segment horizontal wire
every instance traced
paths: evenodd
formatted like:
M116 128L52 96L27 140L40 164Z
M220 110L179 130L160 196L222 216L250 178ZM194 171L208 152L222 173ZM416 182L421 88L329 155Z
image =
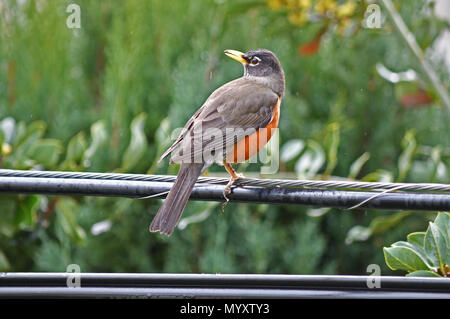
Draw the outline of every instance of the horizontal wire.
M245 297L252 298L354 298L397 298L434 298L450 298L450 281L445 278L382 276L315 275L241 274L188 274L124 273L10 273L0 273L0 298L22 297L55 298L81 297L86 298L112 297L131 298L203 298ZM79 287L67 289L69 278L73 284L78 279ZM367 283L376 281L380 284L377 289L370 288ZM175 309L178 314L180 309ZM162 307L167 306L163 303Z
M426 183L397 183L375 182L323 180L293 180L271 179L246 178L236 181L236 185L258 186L271 187L283 187L296 188L305 187L325 189L355 189L378 190L384 190L419 191L450 192L450 184ZM56 171L15 170L5 169L0 169L0 177L23 177L56 178L86 179L109 180L147 181L158 182L174 182L177 176L165 175L131 174L113 173L70 172ZM212 177L199 177L197 184L226 184L229 180L228 178Z
M234 187L232 193L228 196L231 201L238 202L276 204L288 204L349 209L360 208L392 209L399 210L450 211L450 194L445 192L405 192L399 191L400 186L382 191L347 189L326 189L303 187L283 187L251 186L247 184ZM163 198L172 189L173 184L174 176L167 177L163 176L141 175L141 176L113 174L54 172L12 172L0 171L0 193L17 194L39 194L89 196L107 196L126 197L140 199L156 197ZM206 178L210 183L197 183L194 188L190 197L191 200L214 201L223 202L225 185L216 184L217 180L225 183L227 179ZM138 180L148 178L152 180ZM274 181L268 180L270 185ZM24 175L19 177L14 175Z

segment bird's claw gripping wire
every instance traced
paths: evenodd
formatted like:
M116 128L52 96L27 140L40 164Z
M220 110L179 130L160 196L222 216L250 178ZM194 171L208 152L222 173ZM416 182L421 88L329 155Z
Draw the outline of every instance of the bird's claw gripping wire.
M243 179L246 177L242 174L236 173L229 163L224 162L224 165L226 169L231 176L231 177L229 181L225 187L223 191L223 195L226 201L222 204L222 211L224 211L225 206L228 204L229 200L228 195L231 194L231 189L237 180Z

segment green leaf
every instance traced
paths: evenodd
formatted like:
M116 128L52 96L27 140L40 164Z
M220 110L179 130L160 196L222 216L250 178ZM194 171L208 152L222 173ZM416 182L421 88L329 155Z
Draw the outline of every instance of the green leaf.
M412 244L423 248L424 246L425 232L414 232L407 235L407 241Z
M27 163L27 161L30 157L31 148L35 146L36 142L42 137L44 133L46 128L46 123L38 121L31 123L27 128L23 122L20 122L17 126L12 144L14 151L13 155L16 161L18 162L17 167L29 167L31 163Z
M23 144L32 144L36 140L43 136L46 129L46 123L42 121L36 121L31 123L28 127L21 121L17 126L16 133L14 137L14 141L13 143L16 147Z
M20 229L25 229L30 228L34 226L37 218L37 213L40 203L40 199L38 195L28 195L25 199L20 201L19 204L18 209L15 215L15 225Z
M350 172L348 177L351 178L355 179L357 177L365 163L370 159L370 154L367 152L365 152L352 163L350 168Z
M127 171L134 167L142 158L145 153L147 146L147 142L146 137L144 133L144 127L146 118L146 114L141 113L132 120L131 125L131 138L130 143L124 154L122 158L122 170Z
M71 241L75 243L80 244L84 243L86 236L85 231L78 224L76 219L76 215L79 209L78 203L72 198L65 197L58 200L55 206L55 210L57 214L58 223L61 228L65 234L69 237Z
M312 178L318 171L323 165L325 161L325 155L323 150L317 142L310 140L307 145L308 145L302 156L298 160L295 165L295 170L299 179Z
M301 153L304 148L305 144L303 140L297 139L293 139L288 141L281 147L280 154L280 161L283 162L287 162L293 159Z
M427 270L419 270L410 273L405 276L410 277L441 277L439 274L433 271Z
M447 239L442 230L434 223L431 221L425 235L424 245L425 251L433 266L438 267L444 270L444 265L447 260L448 246Z
M434 222L443 232L448 244L449 244L448 249L450 249L450 213L440 212L436 218ZM447 264L450 265L449 261ZM450 257L448 253L448 258Z
M392 247L406 247L411 249L415 252L416 252L418 256L422 259L423 262L427 265L428 269L432 269L432 267L423 247L412 244L408 242L403 241L399 241L393 244L392 243Z
M427 266L417 253L413 249L406 247L384 247L383 250L386 263L390 269L395 270L404 270L410 272L418 270L428 270Z
M85 151L87 147L87 141L84 133L80 132L71 139L68 144L67 149L66 161L71 162L75 162L75 163L79 162L82 158Z
M55 139L41 139L34 142L29 149L27 153L27 157L35 161L35 163L43 165L48 168L54 167L57 163L60 155L62 153L63 149L62 145L60 141Z

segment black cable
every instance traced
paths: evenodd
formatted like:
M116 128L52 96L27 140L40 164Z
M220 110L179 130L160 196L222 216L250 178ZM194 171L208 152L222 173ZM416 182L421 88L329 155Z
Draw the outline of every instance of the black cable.
M450 210L450 194L438 193L395 192L380 194L376 192L359 191L310 189L296 188L241 186L233 188L233 193L228 196L231 201L243 202L308 205L315 206L348 208L363 203L360 207L383 209L421 210L446 211ZM163 182L132 181L134 180L53 178L19 177L0 177L0 193L23 193L96 196L116 196L138 198L154 195L168 193L173 183ZM203 184L195 186L191 196L192 200L224 201L223 194L224 185Z
M450 184L428 183L398 183L376 182L365 182L349 180L291 180L269 179L246 178L236 181L236 185L243 184L253 186L297 187L302 187L326 189L354 189L385 190L400 189L403 191L429 191L450 192ZM163 175L133 174L113 173L74 172L56 171L17 170L4 169L0 169L0 177L29 177L52 178L88 179L101 180L118 180L141 181L164 182L174 182L177 176ZM199 177L197 183L202 184L226 184L229 178L208 177Z
M450 298L450 281L443 278L376 276L299 275L287 275L207 274L152 274L138 273L132 274L112 273L0 273L0 297L81 297L85 298L108 297L136 297L159 298L163 297L192 298L212 297L217 298L229 297L270 298L445 298ZM68 288L68 281L73 284L75 275L79 276L77 281L79 285L75 288Z

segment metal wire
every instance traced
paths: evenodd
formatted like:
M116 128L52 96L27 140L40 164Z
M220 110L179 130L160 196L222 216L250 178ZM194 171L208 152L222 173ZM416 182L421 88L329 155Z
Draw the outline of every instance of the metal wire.
M404 191L441 192L450 192L450 184L424 183L394 183L372 182L324 180L291 180L269 179L245 178L236 182L236 185L244 184L249 186L280 187L288 187L299 188L303 187L325 189L356 189L379 190L391 190L396 189ZM177 176L163 175L131 174L107 173L73 172L51 171L34 171L16 170L0 169L0 177L28 177L51 178L88 179L106 180L139 181L168 182L174 182ZM199 177L197 184L227 184L228 178L208 177Z
M87 298L112 297L129 298L133 297L150 298L225 298L234 297L241 298L245 297L258 298L435 298L450 298L450 281L444 278L397 277L391 276L343 276L321 275L290 275L260 274L256 275L240 274L195 274L105 273L0 273L0 297L36 297L45 298L56 297L61 298L80 297ZM77 275L79 285L75 288L68 288L68 284L73 282ZM372 286L375 281L379 282L377 286Z
M308 183L309 187L292 187L297 181L287 181L250 179L244 179L245 184L234 188L229 197L231 201L260 203L283 204L289 204L350 209L359 207L364 208L435 211L450 211L450 194L445 191L449 185L437 184L428 184L423 187L426 191L419 192L418 184L411 185L394 183L394 189L390 184L384 183L333 182L323 181L298 181L303 185ZM0 193L16 193L97 196L115 196L137 198L164 197L172 187L175 176L167 176L120 174L56 172L0 170ZM227 178L201 178L200 183L196 184L190 196L190 200L224 201L223 192ZM348 188L352 186L365 186L368 190L362 191L358 189L338 189L344 185ZM373 184L386 189L380 191L374 191L367 186ZM403 189L411 189L415 191L403 191ZM265 186L252 186L260 183ZM270 187L265 185L275 185L278 187ZM428 192L431 188L435 192ZM323 188L317 189L320 184ZM279 184L290 186L280 186ZM323 187L328 184L328 188Z

